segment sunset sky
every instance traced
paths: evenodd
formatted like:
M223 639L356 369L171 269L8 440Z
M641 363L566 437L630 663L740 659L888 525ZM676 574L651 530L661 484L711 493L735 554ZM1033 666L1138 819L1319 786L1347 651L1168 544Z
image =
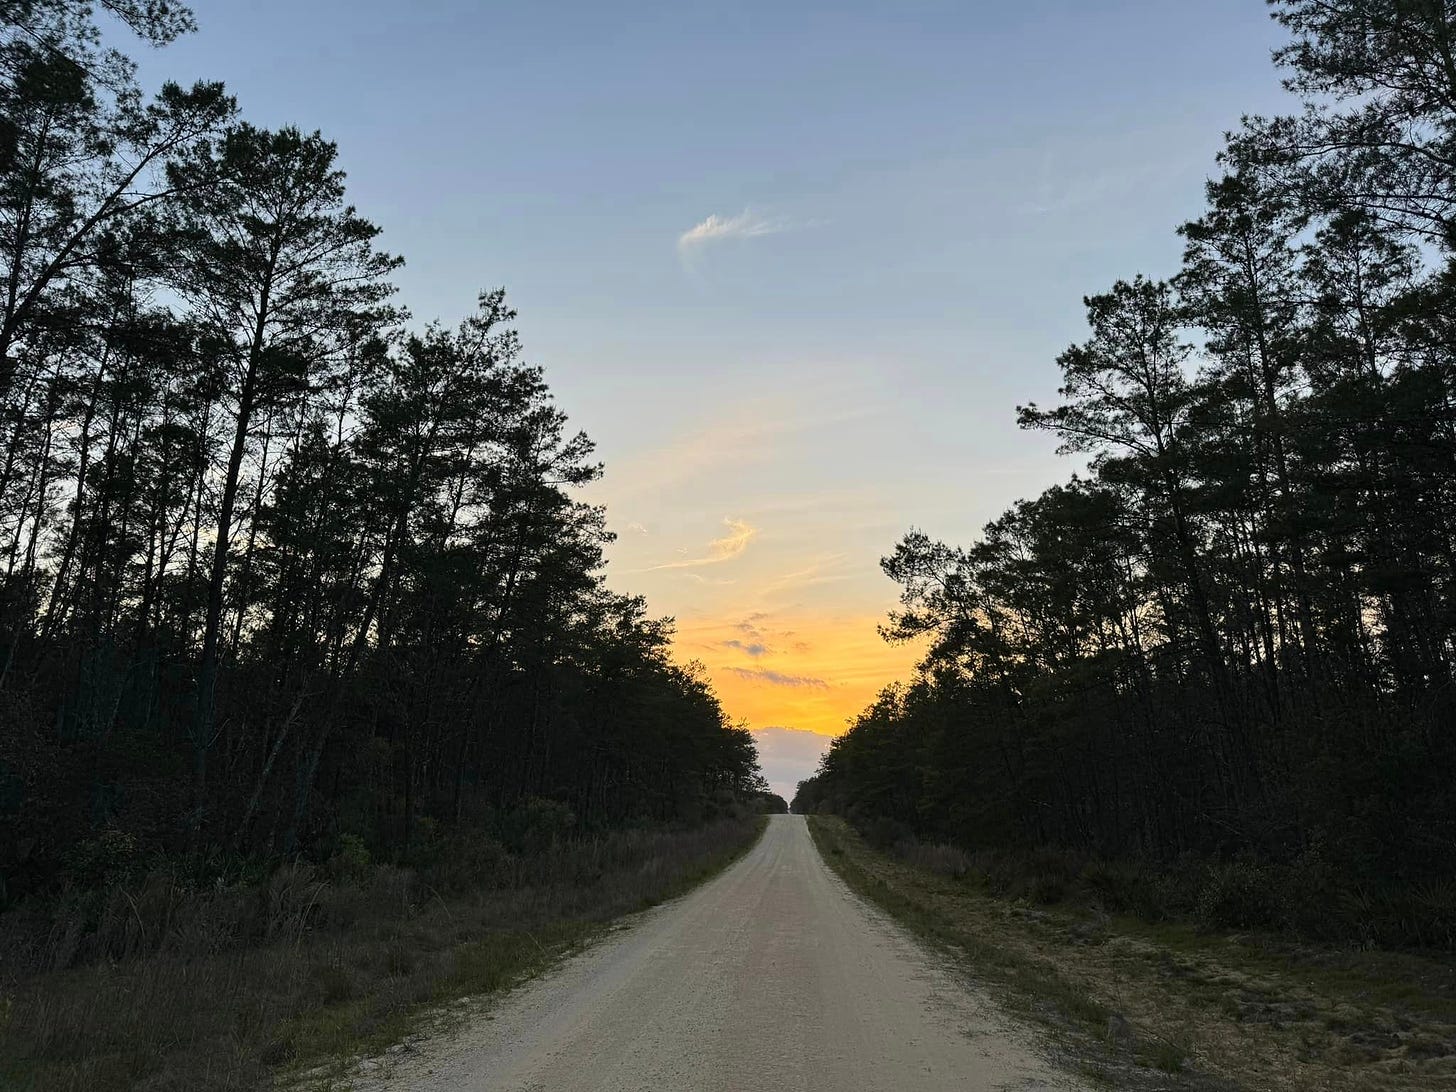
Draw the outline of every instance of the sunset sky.
M1177 260L1176 224L1196 213L1221 130L1285 105L1267 55L1279 38L1260 0L1019 0L888 0L494 4L455 0L193 0L203 30L145 63L143 78L223 78L256 124L316 127L339 142L353 200L408 263L398 278L403 300L420 318L462 316L480 288L507 285L526 346L575 422L596 439L608 475L594 490L618 535L609 580L678 620L680 657L705 663L730 714L759 731L769 778L788 795L830 737L886 683L909 674L915 650L885 646L874 630L896 595L877 563L910 525L962 542L1008 505L1070 472L1046 437L1017 434L1014 405L1055 396L1055 354L1081 334L1080 297L1139 271L1167 275Z

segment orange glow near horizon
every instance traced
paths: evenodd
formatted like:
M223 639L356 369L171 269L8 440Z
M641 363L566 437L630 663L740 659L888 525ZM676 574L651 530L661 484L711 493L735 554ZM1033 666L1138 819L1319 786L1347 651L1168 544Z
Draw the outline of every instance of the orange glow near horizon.
M934 492L938 484L916 478L884 485L838 461L824 466L823 454L846 428L861 431L874 416L873 399L844 382L841 368L835 384L746 394L742 400L704 408L702 419L679 422L617 458L605 451L608 473L590 492L591 500L604 504L616 539L610 549L609 582L621 591L645 595L653 614L675 618L674 656L681 662L701 662L729 718L757 732L781 730L825 738L839 735L885 686L910 678L923 649L886 643L877 630L897 600L897 588L880 571L879 562L912 523L920 492Z
M702 662L729 716L745 721L750 728L787 727L837 737L887 684L908 678L920 653L916 647L888 645L876 631L881 616L825 617L750 617L681 623L675 645L680 659Z

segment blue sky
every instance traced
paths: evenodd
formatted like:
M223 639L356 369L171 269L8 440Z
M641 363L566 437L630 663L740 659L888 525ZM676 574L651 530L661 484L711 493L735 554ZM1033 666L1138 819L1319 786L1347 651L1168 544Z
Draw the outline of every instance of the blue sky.
M1288 108L1268 55L1280 39L1260 0L1024 0L1017 2L488 3L354 0L193 0L202 30L145 60L143 78L222 78L255 124L315 127L339 142L353 202L384 228L384 244L408 260L398 279L404 303L421 318L461 316L482 287L507 285L531 359L545 365L560 402L597 441L609 475L596 491L619 534L610 579L681 622L680 654L706 663L730 711L752 725L831 733L883 683L908 670L912 652L883 648L872 628L895 596L876 563L910 525L962 542L1008 505L1069 473L1046 438L1017 432L1013 405L1054 396L1056 353L1082 333L1080 297L1139 271L1162 276L1177 268L1176 224L1195 215L1222 136L1242 115ZM819 744L796 766L770 771L786 788Z

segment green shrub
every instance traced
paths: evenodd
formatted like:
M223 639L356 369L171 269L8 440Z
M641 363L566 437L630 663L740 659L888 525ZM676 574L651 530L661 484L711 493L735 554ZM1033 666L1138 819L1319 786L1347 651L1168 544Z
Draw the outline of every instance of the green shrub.
M1118 913L1135 912L1135 906L1138 899L1138 889L1145 883L1142 869L1133 863L1095 858L1084 866L1078 880L1106 911Z
M328 861L327 870L330 877L336 882L362 881L369 873L372 861L370 853L362 837L356 834L346 833L339 836L335 851Z
M860 833L866 842L881 850L892 850L901 845L913 845L915 841L914 833L908 825L900 821L880 816L862 818L857 824Z
M538 797L528 797L514 809L504 814L500 821L502 841L515 853L537 854L565 839L575 825L575 816L570 807L559 801Z
M1286 926L1288 918L1282 891L1266 869L1247 861L1233 861L1215 865L1209 870L1208 877L1199 895L1194 911L1195 922L1201 929L1278 929Z
M1025 898L1045 906L1061 902L1075 889L1082 867L1081 859L1074 854L1049 847L1043 847L1027 852L983 852L974 856L975 869L984 876L987 888L994 895L1015 898Z
M422 871L422 877L429 886L441 892L457 892L476 889L492 889L507 886L511 878L512 858L505 846L498 840L479 830L461 830L443 842L430 865Z
M100 888L120 882L133 872L139 855L137 839L132 833L109 829L100 832L93 838L78 843L65 856L66 867L72 881L82 888Z

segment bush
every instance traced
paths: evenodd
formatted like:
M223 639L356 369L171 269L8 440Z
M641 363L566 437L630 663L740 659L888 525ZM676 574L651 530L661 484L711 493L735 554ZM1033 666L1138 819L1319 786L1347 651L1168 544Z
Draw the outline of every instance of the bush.
M441 846L433 861L421 874L428 885L442 892L457 892L475 889L491 889L506 886L511 875L512 859L506 848L500 841L479 830L463 830L455 833Z
M1139 867L1131 863L1095 858L1087 863L1082 870L1079 878L1080 882L1104 910L1111 912L1134 912L1138 889L1143 884L1143 873Z
M1041 847L1029 852L981 852L974 857L974 866L984 877L989 891L995 895L1016 898L1025 898L1042 905L1049 905L1061 902L1074 890L1082 870L1082 860L1073 854L1049 847Z
M319 901L328 884L318 878L315 868L307 862L300 860L279 867L258 891L259 917L259 934L265 938L283 936L296 941L308 928L319 908Z
M855 824L865 841L880 850L891 850L902 844L913 844L915 840L914 833L908 825L897 820L878 816L860 818Z
M971 860L965 852L954 846L947 844L916 844L904 846L901 856L912 866L955 879L960 879L971 871Z
M564 839L575 825L575 816L570 807L559 801L538 797L528 797L519 806L503 815L500 823L502 840L514 853L537 854Z
M329 859L327 869L330 876L335 882L362 881L368 875L371 865L371 856L362 836L350 833L340 835L334 854Z
M65 856L65 863L71 879L78 887L97 888L120 882L127 877L135 866L139 851L135 835L118 830L104 830L95 837L78 843Z
M1265 869L1248 861L1233 861L1212 866L1194 909L1194 922L1202 929L1278 929L1286 926L1289 917L1282 891Z
M1200 867L1192 881L1188 877L1187 862L1166 872L1143 862L1110 860L1096 857L1082 868L1079 883L1105 912L1131 914L1150 923L1191 916L1196 904L1196 897L1203 887L1203 872Z
M1396 888L1373 889L1357 887L1341 892L1330 903L1322 932L1340 939L1354 937L1364 946L1435 948L1450 951L1456 948L1456 883L1433 881L1404 890Z

